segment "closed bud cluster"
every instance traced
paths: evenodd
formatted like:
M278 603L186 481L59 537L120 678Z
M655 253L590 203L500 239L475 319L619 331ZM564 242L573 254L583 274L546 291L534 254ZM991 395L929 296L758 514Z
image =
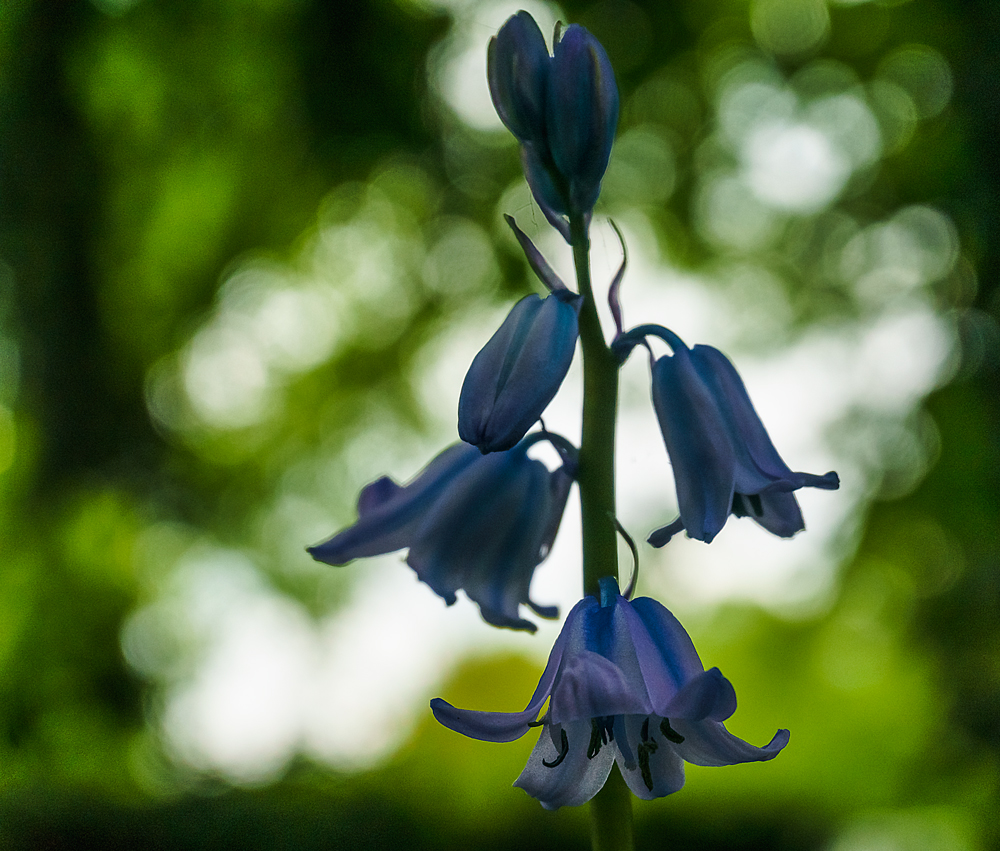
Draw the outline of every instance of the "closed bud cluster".
M603 47L584 27L573 24L562 31L550 56L537 24L524 10L510 18L488 45L488 75L490 91L498 115L522 145L522 161L527 181L544 215L569 242L569 227L564 217L575 215L589 216L597 200L610 155L618 119L619 99L614 73Z

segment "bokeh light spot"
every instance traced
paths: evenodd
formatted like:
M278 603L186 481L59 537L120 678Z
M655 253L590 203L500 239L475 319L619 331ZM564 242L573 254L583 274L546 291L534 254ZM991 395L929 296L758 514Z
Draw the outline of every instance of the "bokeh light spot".
M617 139L612 160L602 186L603 197L609 204L620 203L639 204L660 203L666 200L673 191L676 181L675 157L668 141L650 128L637 128L624 134Z
M849 163L844 155L834 147L828 136L809 124L776 122L759 126L748 140L745 152L748 184L759 199L779 209L797 212L813 212L827 205L839 192L850 173Z
M952 74L948 63L940 53L929 46L916 44L900 48L887 56L879 65L878 76L888 81L896 83L909 93L921 118L930 118L939 114L951 99L953 88Z
M829 34L830 20L825 0L754 0L751 6L751 26L755 39L764 50L778 55L803 54L818 47Z

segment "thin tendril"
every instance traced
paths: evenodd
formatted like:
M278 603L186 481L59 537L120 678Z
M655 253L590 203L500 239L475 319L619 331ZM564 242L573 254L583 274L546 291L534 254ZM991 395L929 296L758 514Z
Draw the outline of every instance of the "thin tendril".
M619 534L623 537L631 552L633 559L633 566L629 581L621 596L630 601L634 592L638 578L639 566L639 557L637 547L634 540L621 524L617 517L611 516L611 519L615 526Z

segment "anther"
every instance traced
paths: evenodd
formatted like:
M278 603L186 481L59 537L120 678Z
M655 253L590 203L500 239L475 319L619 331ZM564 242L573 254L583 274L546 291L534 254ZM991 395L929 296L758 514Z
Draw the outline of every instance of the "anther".
M560 752L552 762L542 760L542 764L546 767L553 768L561 764L568 753L569 746L567 734L565 730L560 730L561 736Z
M684 743L684 737L675 731L671 726L668 718L663 718L660 723L659 727L662 734L667 740L676 744Z
M644 784L649 791L653 791L653 782L650 764L650 754L656 750L656 745L655 740L647 743L641 743L637 750L638 762L642 779Z
M656 752L658 748L658 744L654 739L649 736L649 716L643 722L640 733L642 739L637 748L637 756L642 779L647 789L652 792L653 788L653 782L650 764L650 755Z
M614 739L613 728L614 719L612 715L607 717L597 718L591 718L592 728L591 736L587 754L589 759L593 759L600 751L602 745L606 744Z

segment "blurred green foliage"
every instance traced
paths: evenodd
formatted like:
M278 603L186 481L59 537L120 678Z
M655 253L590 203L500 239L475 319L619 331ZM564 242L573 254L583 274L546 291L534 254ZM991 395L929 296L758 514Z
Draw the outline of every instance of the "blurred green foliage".
M164 697L155 677L125 662L120 635L132 613L162 596L179 553L198 540L250 553L270 584L316 616L335 611L349 592L349 576L301 565L302 530L330 531L301 493L348 517L359 472L348 448L388 440L382 466L401 459L435 428L416 388L424 348L467 312L486 309L527 287L524 269L496 220L519 177L515 148L463 123L430 84L452 26L446 5L367 0L342 6L310 0L154 0L59 3L7 0L0 11L0 848L584 848L587 841L583 812L548 813L509 787L531 747L527 740L502 748L459 738L425 719L402 750L379 768L347 775L301 758L273 783L245 789L168 760L156 730ZM683 793L636 809L640 847L756 849L975 849L996 847L1000 760L1000 460L997 301L1000 176L997 156L1000 13L992 1L606 0L561 5L565 18L588 25L608 48L624 96L621 137L606 187L605 212L643 211L671 262L698 271L748 256L781 278L800 328L855 309L823 267L823 246L847 216L861 225L882 220L907 203L932 203L956 222L964 259L932 287L936 308L957 327L962 359L951 382L925 402L941 439L937 462L916 489L874 502L827 606L793 623L745 606L727 605L688 625L703 654L733 679L742 703L733 730L757 742L779 723L793 730L793 746L769 767L693 770ZM699 186L732 155L712 141L712 77L733 67L736 54L765 62L804 95L843 77L884 83L870 98L910 93L910 108L879 114L885 150L877 163L859 169L836 205L780 219L761 243L736 243L699 224ZM193 339L208 350L265 308L274 280L303 284L290 316L330 313L341 324L327 348L296 348L296 331L271 343L270 360L238 361L262 372L260 396L236 396L229 408L198 408L190 391ZM533 687L536 666L506 657L467 662L454 676L447 695L459 705L511 708ZM935 90L934 64L896 61L911 45L926 45L951 68L952 97ZM164 665L184 665L185 649L163 645ZM332 300L304 285L318 269Z

